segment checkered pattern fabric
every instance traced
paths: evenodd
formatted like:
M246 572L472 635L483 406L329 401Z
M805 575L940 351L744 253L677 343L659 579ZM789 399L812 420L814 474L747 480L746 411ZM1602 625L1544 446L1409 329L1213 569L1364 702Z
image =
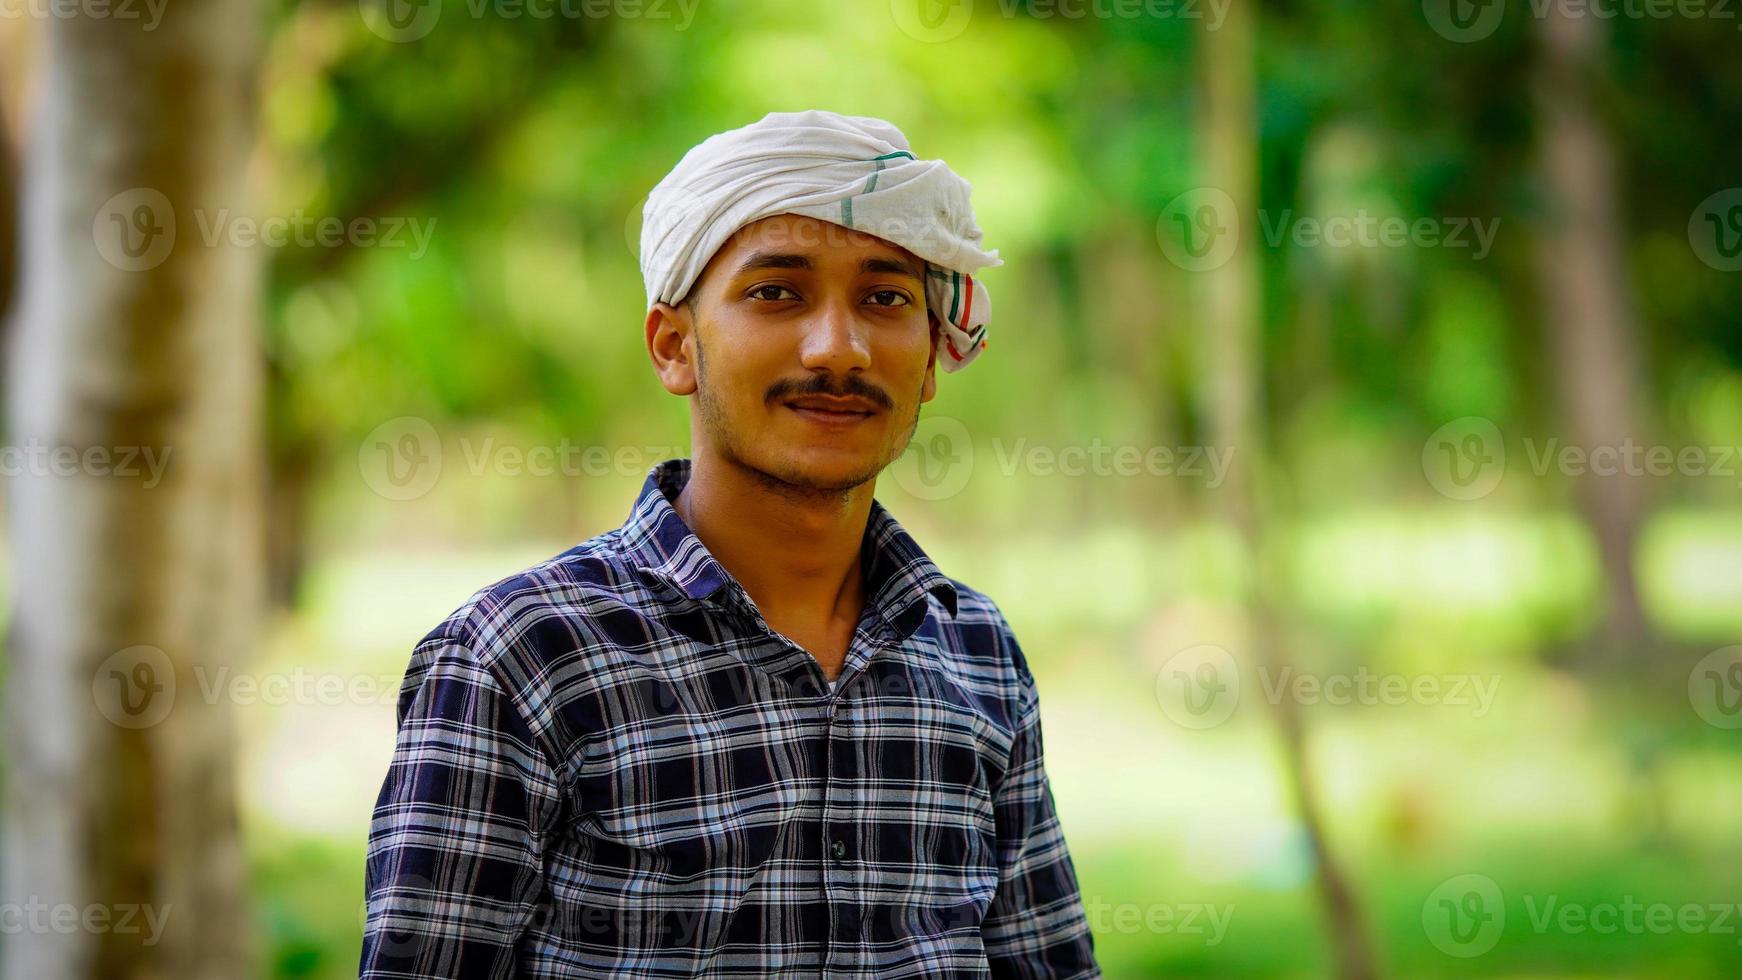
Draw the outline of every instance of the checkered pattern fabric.
M654 466L627 523L475 595L417 645L398 701L398 743L373 818L367 860L367 911L362 978L946 977L1074 978L1098 976L1081 899L1046 779L1034 683L1012 631L991 599L944 576L881 505L874 502L861 555L868 600L834 692L812 656L768 626L741 585L711 556L670 505L690 473L683 459Z

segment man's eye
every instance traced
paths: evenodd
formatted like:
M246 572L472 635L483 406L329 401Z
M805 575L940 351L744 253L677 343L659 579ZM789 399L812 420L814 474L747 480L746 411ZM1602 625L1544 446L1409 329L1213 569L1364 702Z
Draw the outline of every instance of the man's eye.
M784 286L770 284L756 287L751 292L752 297L768 301L777 301L783 298L780 293L791 293L794 299L797 295Z
M888 306L897 306L908 305L910 301L906 295L896 290L881 290L870 295L875 305Z

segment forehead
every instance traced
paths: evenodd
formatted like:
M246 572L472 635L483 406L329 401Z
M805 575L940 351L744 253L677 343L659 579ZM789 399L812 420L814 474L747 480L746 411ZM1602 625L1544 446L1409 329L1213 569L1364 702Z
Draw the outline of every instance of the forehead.
M738 261L760 253L775 253L804 256L810 259L812 267L820 271L836 266L855 266L866 258L882 257L900 260L910 264L917 270L923 270L924 262L902 246L878 237L834 223L800 215L782 214L758 220L743 227L728 238L709 263L709 267L733 268Z

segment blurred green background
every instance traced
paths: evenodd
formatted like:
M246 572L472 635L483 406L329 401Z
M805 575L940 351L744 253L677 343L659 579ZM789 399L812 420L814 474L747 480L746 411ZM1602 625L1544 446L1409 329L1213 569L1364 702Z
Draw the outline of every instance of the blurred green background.
M1514 976L1726 977L1742 971L1742 541L1742 90L1742 32L1714 11L1572 16L1552 3L1130 3L916 2L617 4L603 17L570 7L443 2L391 10L366 2L277 4L264 17L253 180L256 215L409 223L400 241L262 247L269 609L250 674L347 678L351 695L237 705L239 787L263 977L355 976L368 816L394 741L393 697L413 643L476 588L622 522L647 467L687 445L687 406L660 390L645 359L636 235L645 194L690 145L770 111L818 108L884 117L972 182L979 222L1006 264L984 274L997 310L986 355L940 383L912 450L880 480L879 495L948 573L992 595L1016 627L1042 688L1049 769L1108 977ZM50 55L27 18L0 22L10 116L26 117L27 66ZM1607 477L1563 454L1630 445L1638 468ZM1635 904L1682 915L1660 929Z

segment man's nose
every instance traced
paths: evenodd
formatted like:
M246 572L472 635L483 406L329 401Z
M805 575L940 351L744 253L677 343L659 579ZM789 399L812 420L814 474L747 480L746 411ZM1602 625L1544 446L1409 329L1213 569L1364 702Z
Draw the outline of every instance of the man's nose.
M870 363L870 350L867 325L848 300L843 298L825 303L818 308L816 316L806 323L801 349L801 361L807 369L829 371L843 374L854 369L866 369Z

